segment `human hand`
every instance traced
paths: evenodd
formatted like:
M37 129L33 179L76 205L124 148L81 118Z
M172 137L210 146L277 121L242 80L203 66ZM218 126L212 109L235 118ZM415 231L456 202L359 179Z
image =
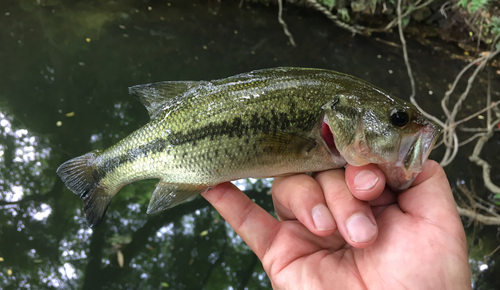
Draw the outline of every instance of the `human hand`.
M274 289L471 289L466 240L465 235L448 182L442 168L435 161L427 161L422 172L418 175L411 188L397 195L386 188L384 175L374 164L361 167L347 166L346 170L340 169L321 172L312 177L304 174L276 178L273 185L273 198L279 221L258 206L232 184L228 183L222 184L202 195L211 203L255 253L261 261Z

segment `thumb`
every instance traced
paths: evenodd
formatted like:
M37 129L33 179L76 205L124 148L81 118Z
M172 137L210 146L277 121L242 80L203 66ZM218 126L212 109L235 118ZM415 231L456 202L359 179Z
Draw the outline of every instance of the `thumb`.
M448 180L442 167L436 162L432 160L428 160L424 165L422 172L419 174L409 189L399 195L398 200L399 206L403 212L438 223L454 220L461 224L456 205Z

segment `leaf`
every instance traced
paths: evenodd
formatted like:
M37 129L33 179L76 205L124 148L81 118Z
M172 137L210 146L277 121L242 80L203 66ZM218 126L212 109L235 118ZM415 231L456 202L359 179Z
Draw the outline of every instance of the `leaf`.
M328 7L330 10L335 6L336 2L336 0L320 0L319 2L324 5Z
M408 17L404 18L403 18L401 22L402 22L402 26L405 27L409 24L410 20L410 18Z
M124 258L123 253L119 250L118 249L117 256L117 261L120 268L123 268L124 262Z
M467 7L468 1L469 0L461 0L456 4L459 6L465 9Z
M162 282L160 285L163 287L168 288L169 286L170 285L166 282Z
M349 21L350 21L350 17L349 12L346 8L341 8L343 9L339 9L338 12L340 13L342 20L346 22Z
M489 0L472 0L470 6L470 11L473 13L480 9L485 8L486 10L486 6Z

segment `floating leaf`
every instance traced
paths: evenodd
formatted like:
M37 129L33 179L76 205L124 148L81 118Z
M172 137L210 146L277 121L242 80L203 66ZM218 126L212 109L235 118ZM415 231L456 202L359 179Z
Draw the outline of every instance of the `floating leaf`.
M119 249L117 253L117 258L118 264L120 268L123 268L124 262L124 258L123 254Z
M168 288L169 286L170 285L166 282L162 282L160 285L163 287Z
M72 117L76 114L73 112L68 112L70 113L66 113L65 116L68 117Z
M208 230L205 230L201 232L200 235L202 237L207 235L208 234Z

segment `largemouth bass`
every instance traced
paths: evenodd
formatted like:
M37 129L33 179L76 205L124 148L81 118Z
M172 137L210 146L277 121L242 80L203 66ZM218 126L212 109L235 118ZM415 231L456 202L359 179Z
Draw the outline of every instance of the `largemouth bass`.
M99 224L115 194L126 184L143 179L160 179L149 203L147 212L152 213L172 207L220 183L249 177L260 178L306 172L314 172L343 167L347 163L357 166L375 162L384 172L389 186L395 190L406 190L421 170L440 131L412 105L394 97L370 84L352 76L322 69L290 68L275 68L255 71L213 81L169 81L131 87L128 91L147 108L151 121L108 149L94 151L63 163L56 171L68 188L83 199L85 217L92 228Z

